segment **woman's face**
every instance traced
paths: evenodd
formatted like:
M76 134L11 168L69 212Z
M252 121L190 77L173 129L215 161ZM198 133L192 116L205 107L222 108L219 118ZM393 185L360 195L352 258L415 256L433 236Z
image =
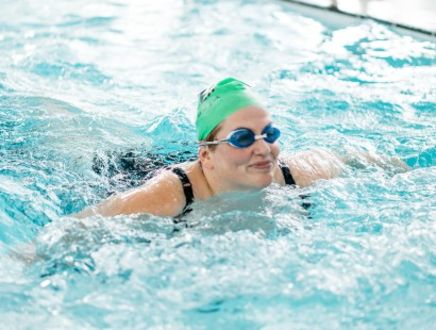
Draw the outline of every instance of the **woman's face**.
M210 150L209 157L209 161L217 178L219 178L222 190L228 191L235 190L244 190L265 187L272 183L279 153L279 147L277 141L271 145L263 139L258 139L252 145L246 148L236 148L226 143L220 144ZM239 128L247 128L252 130L256 135L260 135L265 127L272 122L268 112L258 107L249 107L240 110L234 113L221 123L221 127L216 135L215 140L225 139L229 133Z

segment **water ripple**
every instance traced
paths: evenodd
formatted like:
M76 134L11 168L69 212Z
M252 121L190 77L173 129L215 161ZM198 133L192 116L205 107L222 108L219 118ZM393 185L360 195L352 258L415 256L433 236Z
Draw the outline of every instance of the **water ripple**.
M397 34L395 28L364 20L347 26L295 12L284 2L252 1L190 1L168 0L148 3L103 1L97 4L82 0L68 3L50 0L43 3L6 1L0 26L0 252L2 259L0 290L0 315L13 327L19 324L24 328L229 328L430 328L435 304L434 290L435 270L435 186L435 41ZM283 153L294 153L314 147L400 157L412 168L404 173L388 163L371 164L362 159L348 166L342 176L304 189L271 187L258 193L223 195L205 202L196 201L194 210L182 223L174 224L172 219L146 216L76 219L67 216L112 194L144 183L159 167L195 157L195 110L198 91L226 75L237 76L253 85L266 98L273 117L284 133L280 142Z

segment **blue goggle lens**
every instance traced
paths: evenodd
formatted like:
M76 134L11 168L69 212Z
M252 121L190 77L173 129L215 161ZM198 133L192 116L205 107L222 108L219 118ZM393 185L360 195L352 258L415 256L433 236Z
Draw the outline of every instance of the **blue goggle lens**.
M263 130L262 134L266 134L265 141L266 141L271 144L275 142L280 136L280 132L281 133L279 129L273 126L269 125Z
M247 129L242 129L234 132L233 133L229 138L229 142L234 146L241 148L247 147L253 144L255 140L255 136L254 136L253 132Z
M252 145L256 141L256 136L252 130L248 129L238 129L231 134L228 139L228 142L232 145L238 148L246 148ZM265 135L264 140L271 144L275 142L280 136L280 130L273 126L269 125L262 131L262 135Z

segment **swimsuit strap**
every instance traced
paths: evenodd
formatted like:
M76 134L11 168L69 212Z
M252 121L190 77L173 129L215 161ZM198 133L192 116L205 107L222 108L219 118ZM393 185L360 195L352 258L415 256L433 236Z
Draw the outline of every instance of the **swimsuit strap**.
M193 203L194 196L193 195L192 185L187 175L183 169L178 167L175 167L171 168L171 171L177 175L180 180L182 184L186 202L185 206L182 213L186 213L187 210L188 212L188 206Z
M189 205L193 203L194 198L193 194L192 185L187 175L183 169L179 167L174 167L170 170L177 175L180 180L182 184L185 197L186 201L182 214L183 215L191 211ZM285 181L286 185L294 185L296 184L294 180L290 171L289 167L282 162L279 162L279 166L283 174Z
M278 162L279 166L283 174L286 185L296 185L294 178L293 178L289 168L286 164L281 161Z
M287 185L296 185L295 181L293 178L289 168L286 164L281 161L278 162L280 168L281 168L285 181ZM307 210L312 206L310 205L312 205L310 201L305 201L306 197L307 198L311 196L308 194L299 194L299 196L302 200L302 207ZM309 213L309 218L311 218L310 214Z

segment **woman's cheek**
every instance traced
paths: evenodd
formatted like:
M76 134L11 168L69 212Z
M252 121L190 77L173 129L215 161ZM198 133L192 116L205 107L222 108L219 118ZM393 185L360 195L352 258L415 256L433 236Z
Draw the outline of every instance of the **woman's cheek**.
M271 148L273 156L276 158L277 158L280 152L280 148L277 142L273 144Z
M251 158L251 154L249 150L247 149L242 149L238 150L234 150L238 152L234 156L235 162L239 165L246 165L250 163Z
M242 165L249 162L250 160L250 154L247 149L239 149L229 146L225 146L228 147L224 149L222 153L220 158L227 163L229 163L233 165Z

